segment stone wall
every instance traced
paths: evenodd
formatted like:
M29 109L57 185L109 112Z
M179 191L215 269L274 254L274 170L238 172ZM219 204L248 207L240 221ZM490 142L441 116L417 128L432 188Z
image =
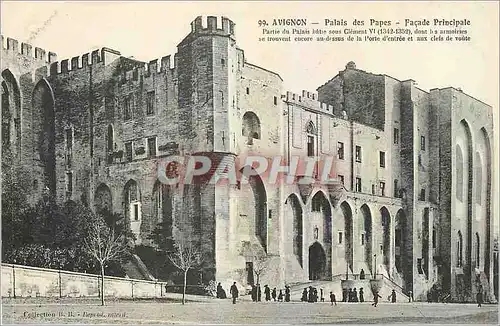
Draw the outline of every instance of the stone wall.
M99 297L101 288L99 275L79 273L8 264L2 263L1 271L2 297ZM118 298L156 298L164 295L166 283L121 278L106 276L104 279L104 290L106 296L112 296Z

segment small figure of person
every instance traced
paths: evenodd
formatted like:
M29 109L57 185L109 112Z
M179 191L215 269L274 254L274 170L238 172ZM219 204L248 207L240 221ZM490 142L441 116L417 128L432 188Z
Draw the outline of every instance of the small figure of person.
M290 302L290 288L287 284L285 287L285 302Z
M318 293L317 288L313 288L313 292L314 294L313 299L314 297L314 302L318 302Z
M347 303L348 302L352 302L353 300L353 293L352 288L349 288L348 293Z
M365 274L364 269L361 269L360 274L359 275L360 279L365 279Z
M238 289L236 285L236 282L234 282L230 289L231 294L232 298L232 303L235 304L238 297L239 293Z
M359 291L359 302L362 303L364 302L364 295L363 288L360 288Z
M304 288L304 289L302 293L301 301L303 302L307 302L308 300L308 293L307 288Z
M216 289L216 298L221 298L222 296L222 291L223 289L220 282L219 282Z
M352 294L353 298L352 302L358 302L358 296L356 288L354 288Z
M264 287L265 298L266 302L271 300L271 291L267 284Z
M324 302L323 290L321 287L320 292L320 302Z
M335 303L335 307L337 305L336 300L335 294L332 292L330 292L330 297L331 305L334 305Z
M276 301L277 296L277 292L276 288L273 288L272 292L271 296L272 295L273 302L274 301Z
M283 293L281 288L278 296L278 302L282 302L283 300Z
M256 285L257 289L257 302L261 302L261 296L262 296L260 284L258 284Z
M478 305L478 307L481 307L483 302L483 296L482 289L479 289L478 294L477 292L476 298Z
M412 298L413 294L411 290L410 292L409 290L408 301L410 304L412 302Z
M396 303L396 293L394 289L393 289L391 294L390 297L391 297L391 301L392 303Z
M342 302L347 302L347 300L348 290L346 289L342 289Z
M256 302L257 300L257 287L254 285L252 285L251 292L251 297L253 302Z
M379 297L380 299L381 297L376 290L375 292L374 290L373 295L373 299L374 303L373 301L372 306L377 307Z
M314 293L313 288L311 285L309 288L308 297L308 301L309 303L313 303L314 301Z

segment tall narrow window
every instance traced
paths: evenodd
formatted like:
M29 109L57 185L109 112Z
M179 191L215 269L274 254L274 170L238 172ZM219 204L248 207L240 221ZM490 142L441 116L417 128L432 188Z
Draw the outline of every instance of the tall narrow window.
M72 172L67 172L66 175L66 195L67 199L70 199L72 195L73 189L73 176Z
M435 227L433 227L432 234L432 248L435 249L436 249L437 240L437 236Z
M364 246L365 244L365 235L363 232L361 235L361 245Z
M250 92L250 90L248 86L246 89L246 94L248 95Z
M314 156L314 137L312 136L307 136L308 141L307 142L307 156Z
M146 114L149 115L154 115L155 113L155 92L153 91L151 91L147 93L147 101Z
M344 233L340 232L338 234L338 244L342 244L343 238L342 240L343 236L343 234Z
M476 233L476 267L479 268L480 264L480 238L479 233Z
M381 196L385 196L385 182L380 182L380 192Z
M361 192L362 187L361 182L361 178L357 177L356 178L356 182L355 184L356 188L356 192Z
M133 157L133 149L132 142L129 142L125 143L125 155L126 161L132 161Z
M361 162L362 158L361 146L360 148L360 146L356 146L355 151L355 156L356 162Z
M420 149L423 151L425 151L426 147L426 143L425 136L421 136L420 139Z
M381 151L379 153L379 163L380 167L386 168L385 167L385 152Z
M275 95L273 100L274 106L275 104L276 106L278 101L276 96Z
M148 157L155 157L157 152L156 153L157 145L157 138L155 137L150 137L152 138L148 138L147 142L148 146Z
M343 160L344 160L344 143L342 142L338 142L337 148L338 152L338 159Z
M72 164L72 159L73 139L73 130L70 128L69 128L65 130L66 136L66 164L67 168L71 168Z
M426 192L425 188L422 188L420 192L419 199L421 201L425 201L426 199Z
M108 125L107 134L107 146L106 155L108 163L112 163L113 161L114 141L114 136L113 127L110 123L110 125Z
M313 122L309 121L307 124L306 128L307 140L307 155L310 156L314 156L315 154L315 148L314 144L315 140L315 135L317 134L316 129Z
M139 204L135 203L137 204L132 205L134 206L134 220L137 221L139 220Z
M376 193L376 187L373 183L372 185L372 195L375 195Z
M456 196L458 200L462 201L463 199L463 187L464 173L463 164L464 166L463 158L463 154L461 149L459 145L457 143L456 148L456 163L455 161L456 169Z
M124 109L123 107L124 113L124 120L128 120L132 119L132 112L131 101L131 97L129 96L124 99Z
M400 197L399 196L399 191L398 180L396 180L398 179L394 180L394 187L393 192L394 190L394 195L392 195L396 198Z
M462 267L462 263L463 253L462 254L463 248L463 241L461 231L458 231L457 242L457 267Z
M399 130L398 128L394 128L394 134L393 136L394 144L399 144L399 139L400 137Z

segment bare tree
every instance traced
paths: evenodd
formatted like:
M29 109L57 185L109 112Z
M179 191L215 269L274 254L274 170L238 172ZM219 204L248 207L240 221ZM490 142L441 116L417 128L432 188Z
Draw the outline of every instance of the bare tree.
M189 270L198 266L201 264L201 255L200 251L193 240L189 234L185 232L181 232L180 236L176 239L174 246L174 251L167 256L174 266L175 266L184 273L183 293L182 298L182 304L185 304L185 299L187 280L187 275Z
M260 285L260 277L264 271L268 268L268 264L269 260L267 255L255 255L253 258L253 266L254 272L256 276L256 283Z
M109 226L101 215L93 215L90 221L87 234L84 241L84 249L99 263L101 271L101 289L100 293L101 297L101 305L105 306L104 295L104 282L105 268L109 262L120 260L125 255L127 248L122 234L117 234L114 226Z

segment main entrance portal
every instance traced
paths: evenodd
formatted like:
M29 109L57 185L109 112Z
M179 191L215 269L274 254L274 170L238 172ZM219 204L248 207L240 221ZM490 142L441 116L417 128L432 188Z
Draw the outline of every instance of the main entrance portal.
M326 255L324 250L322 246L317 241L309 247L309 280L319 280L325 278L326 264Z

